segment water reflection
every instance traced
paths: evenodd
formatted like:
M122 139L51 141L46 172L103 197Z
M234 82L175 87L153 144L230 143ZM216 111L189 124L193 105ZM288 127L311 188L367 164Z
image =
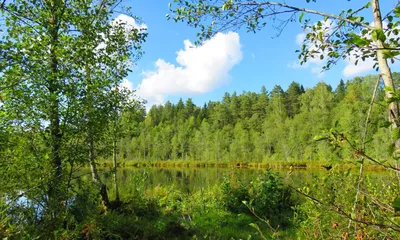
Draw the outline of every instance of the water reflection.
M248 183L263 175L267 169L209 168L119 168L117 172L117 179L122 191L132 192L131 188L134 188L139 184L146 189L150 189L159 186L173 186L183 192L189 193L219 185L227 178L240 181L244 183ZM319 181L333 172L331 171L316 169L313 170L297 169L292 173L287 169L275 169L283 179L285 183L295 187L301 187L310 184L314 181ZM374 182L386 183L396 176L390 176L381 172L366 172L366 176L374 178ZM107 184L110 189L112 189L113 174L110 171L110 169L100 169L102 180ZM352 169L355 178L358 174L356 169ZM339 170L336 174L342 174Z
M145 168L119 168L117 174L117 178L121 188L134 188L138 181L145 181L140 184L144 184L146 189L158 186L173 186L184 192L190 193L191 192L212 187L220 184L227 178L240 181L244 183L248 183L263 175L266 170L264 169L248 169L226 168ZM290 175L291 182L295 182L296 185L305 182L314 175L319 175L324 173L321 171L315 171L317 172L303 170L299 170ZM102 169L101 171L102 180L111 186L112 182L112 175L109 169ZM288 170L278 170L279 174L285 179L288 179Z

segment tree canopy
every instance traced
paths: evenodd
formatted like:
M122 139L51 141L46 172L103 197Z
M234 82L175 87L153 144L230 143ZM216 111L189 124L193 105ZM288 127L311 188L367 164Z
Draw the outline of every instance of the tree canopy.
M365 113L368 109L372 92L375 85L377 76L368 76L361 78L355 78L345 83L341 80L335 89L325 83L321 82L303 92L301 85L296 82L292 82L285 91L277 84L268 94L266 88L262 87L259 93L247 92L238 95L234 93L225 93L221 101L211 101L203 106L194 106L190 97L185 103L181 98L176 105L168 102L164 105L155 105L150 108L146 118L139 122L140 130L120 142L120 156L128 160L167 160L218 161L232 162L239 161L249 162L270 161L331 161L347 159L353 159L350 151L341 152L331 148L328 142L315 142L313 138L336 127L352 139L361 145L361 138L365 124ZM386 149L385 143L390 145L390 135L387 129L380 129L379 125L386 121L386 116L383 98L384 92L382 85L379 89L377 101L383 104L374 106L369 127L368 138L376 139L368 144L368 148L377 159L389 159L390 155L378 148ZM395 78L398 83L397 72ZM386 132L386 136L381 135Z
M141 45L147 35L146 31L132 26L126 21L114 17L119 1L110 0L100 1L39 1L18 0L2 2L1 11L5 26L0 42L1 55L0 76L1 101L0 105L1 119L1 132L7 140L2 151L0 173L1 177L2 193L11 198L29 197L33 201L32 205L39 204L43 207L39 214L43 222L36 231L46 230L41 234L50 233L60 227L68 213L65 209L66 203L73 195L72 176L78 166L90 162L94 168L94 160L109 153L106 138L107 129L114 118L112 110L116 104L120 105L132 98L132 93L127 96L116 90L129 71L134 61L142 55ZM110 97L116 94L120 97ZM20 231L25 231L21 225Z

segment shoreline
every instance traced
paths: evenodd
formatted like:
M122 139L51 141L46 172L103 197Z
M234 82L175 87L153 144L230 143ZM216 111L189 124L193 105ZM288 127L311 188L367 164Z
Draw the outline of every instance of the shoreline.
M332 168L339 169L360 168L358 163L347 162L343 163L313 162L299 161L301 162L281 162L277 161L271 162L233 162L201 161L179 160L142 161L128 160L118 162L118 167L129 167L140 168L144 167L165 168L226 168L249 169L289 169L306 170L310 169L314 170L318 169L325 170L323 169L329 170ZM364 169L368 171L381 171L386 169L380 166L368 163L364 163ZM112 161L104 161L99 163L100 166L105 167L112 167L113 165Z

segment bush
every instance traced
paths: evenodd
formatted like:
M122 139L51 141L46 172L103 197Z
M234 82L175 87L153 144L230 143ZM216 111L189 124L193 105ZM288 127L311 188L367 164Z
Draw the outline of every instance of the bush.
M243 203L243 201L249 201L250 199L249 193L247 189L247 186L241 182L236 181L232 181L229 179L225 179L221 186L223 195L222 199L222 203L225 208L229 211L233 213L248 213L249 211L247 207Z
M222 200L223 206L229 211L235 213L255 214L263 219L268 220L273 227L287 227L289 224L294 213L293 209L297 202L294 198L291 190L283 184L282 180L278 175L270 170L266 171L265 175L247 184L241 182L225 179L221 187L223 195ZM242 202L248 202L247 206ZM249 210L250 207L254 213Z
M278 174L273 172L269 169L264 176L258 179L254 182L252 186L249 190L250 200L249 205L253 208L255 213L259 216L270 221L271 225L275 227L279 226L282 227L287 227L290 222L294 212L293 207L297 204L293 196L292 191L288 187L284 185L281 179Z

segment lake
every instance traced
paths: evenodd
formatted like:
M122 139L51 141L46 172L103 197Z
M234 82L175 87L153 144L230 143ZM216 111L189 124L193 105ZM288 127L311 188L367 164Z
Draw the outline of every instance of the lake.
M267 171L266 169L252 168L157 168L152 167L150 168L119 168L117 172L117 177L121 190L133 187L137 184L137 179L139 176L146 188L153 188L157 186L170 186L172 185L185 192L191 192L221 184L225 178L235 179L244 183L248 183L262 176ZM315 170L295 169L288 179L289 169L277 169L272 171L279 173L279 175L297 185L303 183L309 182L313 177L325 175L329 171L323 170ZM101 173L102 180L111 186L113 177L113 173L108 169L103 168L98 171Z

